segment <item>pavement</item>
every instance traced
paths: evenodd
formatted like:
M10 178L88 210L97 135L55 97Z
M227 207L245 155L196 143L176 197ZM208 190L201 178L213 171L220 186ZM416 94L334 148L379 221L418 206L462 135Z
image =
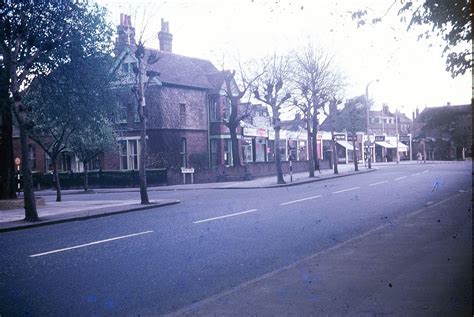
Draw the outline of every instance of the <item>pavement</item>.
M24 208L0 210L0 232L36 227L45 225L111 215L166 206L179 203L179 200L156 200L147 205L141 205L139 200L126 199L113 201L109 200L94 200L86 201L82 200L63 202L47 202L45 206L37 206L40 221L34 222L24 222ZM338 164L338 174L334 174L332 169L316 171L314 178L308 178L308 172L295 173L292 175L284 173L285 184L276 184L276 176L262 177L247 181L174 185L168 186L148 187L149 192L210 189L251 189L284 187L293 186L364 173L373 172L380 168L388 166L395 166L396 162L387 162L385 163L372 163L372 170L359 163L359 171L354 171L354 164ZM108 188L104 189L96 189L86 192L82 190L61 190L62 195L67 195L104 193L139 192L139 188ZM55 190L43 190L35 192L36 197L52 196L56 195ZM415 161L402 161L399 165L422 164ZM424 164L437 164L450 162L427 162Z

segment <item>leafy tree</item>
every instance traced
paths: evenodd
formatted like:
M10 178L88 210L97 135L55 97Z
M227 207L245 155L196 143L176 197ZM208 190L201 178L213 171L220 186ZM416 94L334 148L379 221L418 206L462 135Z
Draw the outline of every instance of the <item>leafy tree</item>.
M106 118L99 118L95 121L90 122L90 124L83 126L73 134L69 143L71 149L83 164L84 168L84 191L88 191L88 163L98 155L112 148L117 143L115 142L114 127L112 121Z
M439 37L444 41L445 45L442 56L446 56L446 70L451 73L453 78L472 69L472 28L471 21L472 17L470 0L434 0L412 1L402 1L394 0L390 6L382 16L369 17L367 10L358 10L352 13L352 19L357 21L358 27L365 25L369 20L371 24L382 22L386 15L392 10L398 10L398 14L402 22L407 23L407 30L411 30L416 26L426 25L431 27L431 29L420 33L418 37L428 39L434 35Z
M76 134L86 133L90 127L100 129L99 124L106 123L104 119L113 115L115 104L111 86L114 78L110 70L112 66L112 58L108 55L97 53L93 56L83 57L81 50L73 47L74 53L70 56L71 61L59 67L47 75L38 77L31 85L25 98L25 102L32 107L30 118L34 124L31 130L30 137L50 156L56 181L57 201L61 201L61 193L59 177L57 166L59 155L68 148L70 139Z
M30 117L32 107L24 104L22 100L29 84L39 75L48 73L62 64L68 61L71 45L80 39L80 48L84 51L105 49L110 46L111 30L106 22L105 9L96 4L90 5L86 2L78 1L1 1L0 6L0 53L3 57L3 66L9 78L8 96L1 96L10 100L9 107L14 114L20 129L21 156L23 162L28 162L28 140L29 134L34 125ZM32 181L30 166L24 163L22 169L24 188L25 220L30 221L38 220Z
M263 58L258 66L258 73L263 74L255 82L253 85L253 92L256 99L270 106L272 110L272 115L273 125L275 132L275 160L277 175L277 183L282 184L286 183L284 182L281 164L280 145L280 132L281 128L280 113L282 107L291 97L289 90L289 78L291 66L289 58L286 56L279 56L275 54L271 56Z
M343 110L337 113L336 117L335 115L334 126L335 130L339 131L346 130L352 137L352 144L354 149L353 154L354 165L355 171L358 171L358 164L356 152L356 132L366 131L366 119L365 96L362 95L354 98L347 101Z

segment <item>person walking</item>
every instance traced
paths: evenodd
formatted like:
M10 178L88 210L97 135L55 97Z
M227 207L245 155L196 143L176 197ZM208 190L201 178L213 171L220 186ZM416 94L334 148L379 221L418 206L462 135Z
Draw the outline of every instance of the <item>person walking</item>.
M421 163L422 157L422 155L419 151L417 154L417 163Z

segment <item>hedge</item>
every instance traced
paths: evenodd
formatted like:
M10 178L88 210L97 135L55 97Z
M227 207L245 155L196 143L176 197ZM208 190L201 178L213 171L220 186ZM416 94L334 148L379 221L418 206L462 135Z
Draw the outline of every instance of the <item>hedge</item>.
M139 173L137 170L113 171L96 171L88 171L88 182L90 188L106 188L135 187L139 187ZM59 174L60 184L62 189L77 188L83 188L84 182L84 173L82 172L77 173L73 172L60 172ZM153 186L161 185L167 183L167 169L147 169L146 173L147 177L147 186ZM33 173L33 184L35 188L51 188L55 187L54 175L51 173L37 173Z

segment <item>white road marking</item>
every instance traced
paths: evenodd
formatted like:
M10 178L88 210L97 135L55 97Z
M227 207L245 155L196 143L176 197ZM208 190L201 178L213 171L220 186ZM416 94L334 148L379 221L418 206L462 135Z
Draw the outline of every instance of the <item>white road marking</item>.
M421 173L428 173L430 171L427 170L425 170Z
M388 181L382 181L380 182L369 184L369 186L373 186L385 183L388 183Z
M396 181L407 178L407 176L403 176L401 177L393 179Z
M216 217L206 219L193 222L195 224L211 221L220 219L224 218L231 217L243 214L254 212L258 210L259 209L252 209L250 210L249 210L232 214Z
M355 187L353 188L347 189L334 192L331 194L335 194L344 192L353 190L361 188L359 187Z
M319 195L316 195L318 196L314 196L301 199L296 200L283 203L279 204L281 205L285 205L292 204L298 202L309 200L317 198L321 198L323 196Z
M142 235L150 233L152 233L155 231L144 231L146 232L142 232L123 236L116 237L108 239L96 241L89 243L84 244L65 248L54 250L42 253L31 255L28 257L37 257L46 255L65 251L89 246L103 243L121 239Z
M421 174L419 173L415 173L410 176L417 176Z

